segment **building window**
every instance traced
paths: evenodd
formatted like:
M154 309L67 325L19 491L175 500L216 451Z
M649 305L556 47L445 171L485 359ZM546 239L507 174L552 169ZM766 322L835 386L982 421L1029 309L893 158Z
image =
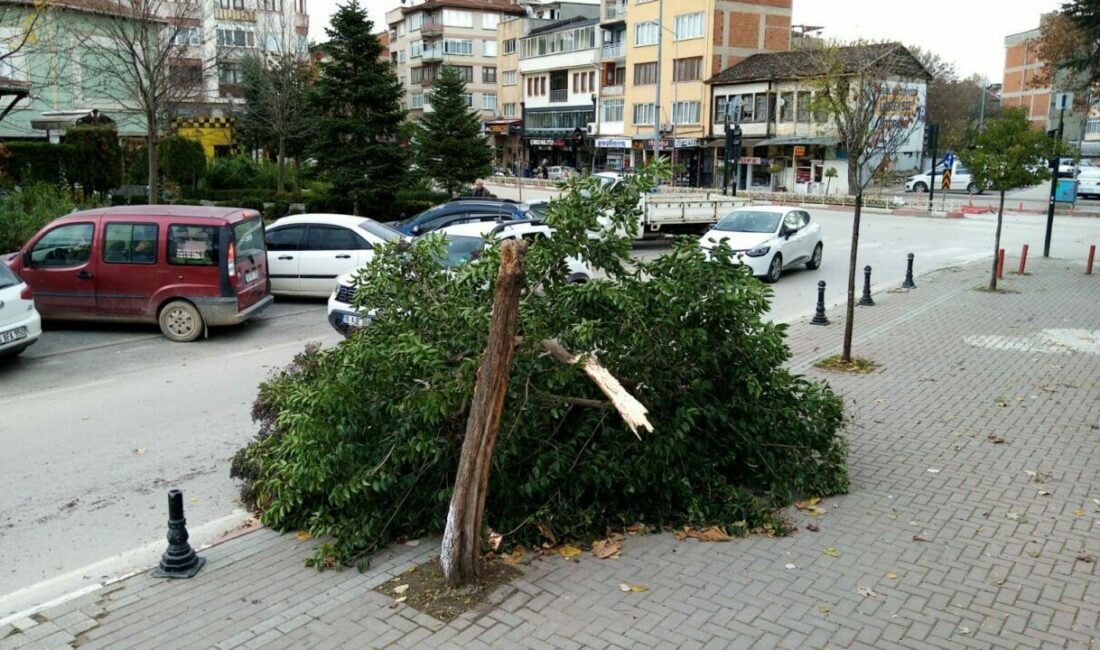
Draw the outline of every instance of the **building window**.
M470 93L464 93L459 96L463 99L465 105L469 108L473 108L473 95Z
M646 104L633 104L633 124L650 125L655 124L655 105L651 103Z
M543 76L538 79L539 83L539 95L544 97L547 93L547 77Z
M659 31L659 24L655 22L646 22L635 25L635 46L644 46L653 45L657 43Z
M657 80L657 62L651 62L649 63L635 64L634 69L634 85L644 85L655 84Z
M454 9L447 9L445 8L442 13L443 26L471 28L474 27L473 12L469 11Z
M444 39L444 54L459 55L473 55L473 41L469 39Z
M422 82L423 76L423 67L414 67L410 69L410 82L414 84L418 84Z
M555 131L559 132L567 130L571 131L576 128L584 129L588 123L594 121L593 110L571 110L547 112L529 113L525 116L525 126L528 133L532 131Z
M488 57L497 57L497 41L493 40L483 40L483 56Z
M601 120L604 122L623 122L624 101L619 98L614 100L604 100L602 107L602 113Z
M533 96L533 86L534 78L526 78L526 94L528 97Z
M173 44L179 46L197 46L201 44L201 33L199 28L195 27L180 27L173 37Z
M534 36L523 39L521 43L521 58L527 58L596 48L595 38L596 34L594 26L578 28Z
M397 62L402 63L406 62L406 50L402 49L397 51Z
M496 30L501 18L500 13L486 12L482 14L482 29Z
M583 91L580 85L580 78L584 75L581 73L573 73L572 78L572 87L573 93L577 93Z
M482 110L490 110L495 112L497 108L497 95L494 93L486 93L482 95L483 100L482 105Z
M517 50L516 43L516 39L512 38L504 41L503 48L503 54L514 54Z
M674 60L673 75L673 82L695 81L700 79L700 73L702 57L691 57L693 58L678 59Z
M754 101L753 122L767 122L769 119L769 95L765 93L755 94Z
M811 110L812 106L811 99L811 93L808 91L799 91L797 95L797 123L811 123Z
M625 84L626 67L616 67L616 68L607 70L605 85L612 86L621 86Z
M235 62L222 62L218 64L218 80L220 85L236 85L240 83L241 79L241 73L239 65Z
M408 28L410 32L419 30L425 21L425 16L423 12L417 12L409 15L408 20Z
M264 11L283 13L283 0L261 0L261 6Z
M413 109L422 109L424 105L424 97L423 93L418 93L410 95L410 107Z
M517 85L517 70L509 70L503 72L502 85Z
M473 66L445 66L456 71L463 82L470 83L474 81L473 73Z
M241 29L217 29L217 45L221 47L242 47L255 48L255 36L252 32Z
M1089 135L1100 135L1100 118L1089 118L1086 123L1086 128L1085 132Z
M482 68L482 83L496 83L497 79L497 68L493 66L486 66Z
M794 92L785 92L780 94L779 107L779 121L786 123L794 122Z
M203 85L203 73L201 62L195 61L194 65L183 63L177 65L173 65L170 69L170 77L173 84L181 88L187 88L194 89Z
M703 37L704 29L703 12L695 13L678 16L675 19L675 40L683 40Z
M506 117L515 117L517 114L517 103L505 103L503 106L503 115Z
M423 50L423 41L418 40L410 42L409 51L409 57L412 58L421 57Z
M589 91L594 92L597 90L596 85L596 75L595 71L588 71L588 85Z
M687 101L685 102L673 102L672 109L672 119L674 124L695 124L700 122L700 102L696 101Z

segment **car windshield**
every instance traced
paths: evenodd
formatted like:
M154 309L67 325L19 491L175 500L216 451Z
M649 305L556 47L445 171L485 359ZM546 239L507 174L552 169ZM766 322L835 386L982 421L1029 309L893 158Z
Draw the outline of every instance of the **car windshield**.
M21 284L21 280L7 265L0 261L0 289L6 288L20 284Z
M485 240L480 237L449 235L446 239L447 249L446 256L441 262L445 268L452 268L460 265L475 257L475 253L480 253L484 248L485 244Z
M529 206L529 214L534 218L544 220L549 209L549 202L544 203L534 203Z
M365 219L359 223L359 228L385 241L392 241L402 239L403 235L395 229L377 222L371 219Z
M396 223L396 227L404 227L416 222L422 218L441 210L445 206L435 206L437 207L430 208L424 211L406 219Z
M734 211L718 222L714 228L721 231L734 232L769 233L775 231L778 226L781 215L773 212L745 211Z
M234 238L236 243L235 253L237 259L253 255L263 255L265 251L265 245L262 221L257 217L236 223L233 227Z

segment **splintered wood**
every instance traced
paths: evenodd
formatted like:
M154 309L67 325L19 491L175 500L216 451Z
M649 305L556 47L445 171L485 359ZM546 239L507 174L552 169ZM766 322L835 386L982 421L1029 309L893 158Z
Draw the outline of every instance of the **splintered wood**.
M648 410L632 395L625 388L593 355L576 356L570 353L557 340L543 340L542 345L554 358L571 365L579 365L582 370L608 398L633 433L640 439L639 428L652 433L653 428L647 417Z

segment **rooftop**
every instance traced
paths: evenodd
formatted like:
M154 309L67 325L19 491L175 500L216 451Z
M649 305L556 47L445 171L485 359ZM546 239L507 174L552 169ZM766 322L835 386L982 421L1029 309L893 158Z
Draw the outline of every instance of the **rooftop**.
M571 18L557 21L531 29L527 36L535 36L541 34L554 32L566 29L573 29L590 25L596 25L600 22L598 17L591 17L577 16Z
M775 80L790 80L825 76L837 63L842 67L843 72L853 74L862 69L889 63L899 74L929 79L930 74L908 49L899 43L881 43L876 44L755 54L711 77L707 82L712 84L735 83Z
M439 8L454 8L487 11L497 11L502 13L523 16L527 14L525 8L509 0L427 0L426 2L402 8L402 13L406 15L420 11L428 11Z

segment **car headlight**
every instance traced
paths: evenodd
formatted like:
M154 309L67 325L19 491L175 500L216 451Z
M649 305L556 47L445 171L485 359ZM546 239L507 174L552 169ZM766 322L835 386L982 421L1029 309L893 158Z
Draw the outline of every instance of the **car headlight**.
M758 257L766 255L770 250L770 246L764 245L748 250L745 254L751 257Z

